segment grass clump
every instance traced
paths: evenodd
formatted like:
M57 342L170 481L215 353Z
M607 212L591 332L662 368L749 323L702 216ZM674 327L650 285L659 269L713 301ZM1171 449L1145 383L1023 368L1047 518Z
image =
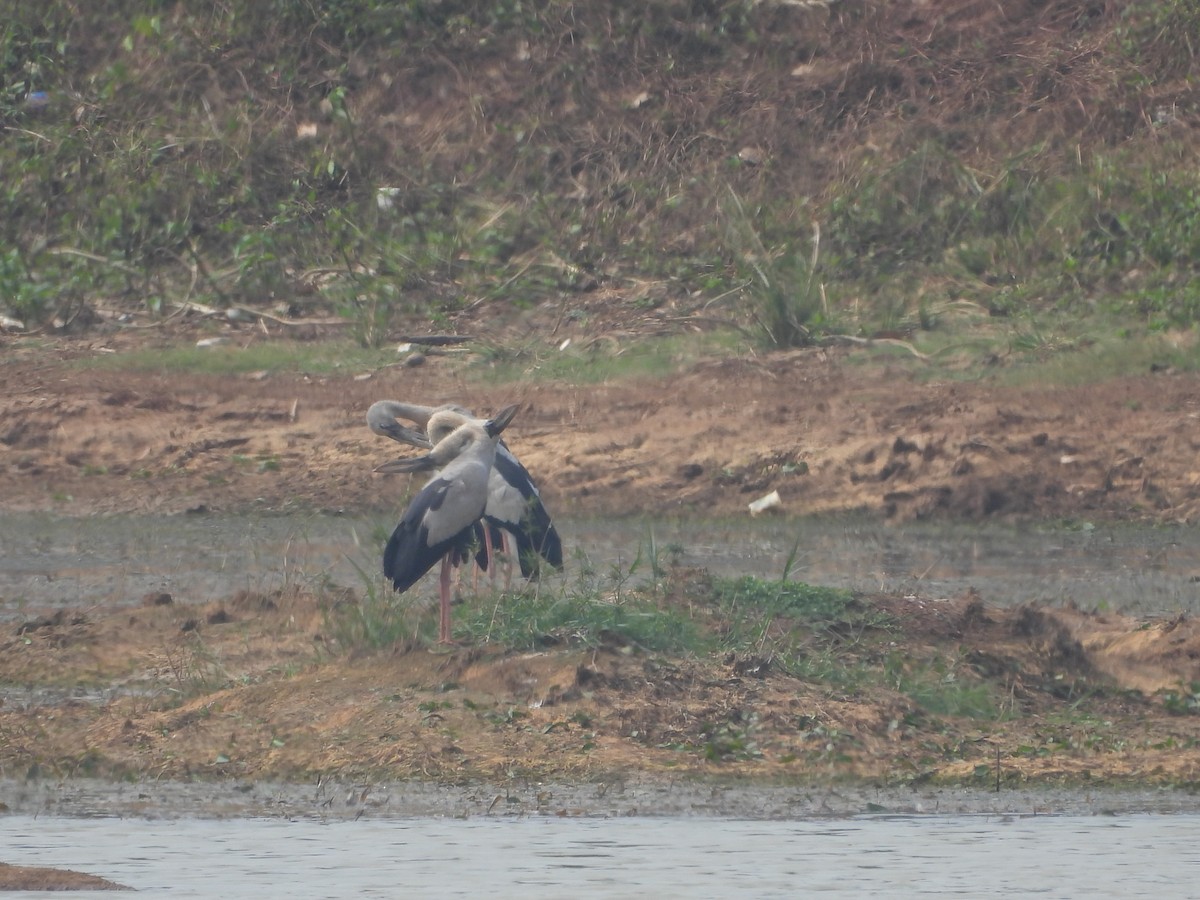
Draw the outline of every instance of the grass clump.
M853 592L844 589L816 586L791 580L766 581L754 576L744 576L737 578L715 578L712 583L713 598L718 607L730 618L748 612L756 616L772 616L787 615L810 626L824 627L836 622L846 621L847 615L855 603Z
M558 595L537 590L518 593L502 593L494 601L472 606L457 628L470 643L493 642L519 651L559 645L594 647L606 644L633 645L649 652L673 654L698 652L705 646L703 636L696 623L677 611L665 608L638 592L617 597L570 592Z
M813 221L810 253L805 255L802 244L790 233L781 234L779 243L769 247L763 241L762 224L773 224L772 232L780 233L780 223L770 222L771 212L761 207L753 218L737 194L731 190L730 234L734 245L741 247L744 292L750 297L753 317L762 341L771 348L803 347L818 341L830 328L824 285L819 278L820 246L820 226Z
M376 584L360 570L360 575L367 586L358 598L332 597L321 606L325 632L342 651L354 655L389 649L415 639L424 627L423 607L414 605L409 597L395 594L389 587Z
M152 371L166 373L211 374L266 372L299 372L317 374L369 371L394 363L397 356L392 352L362 348L349 341L330 340L312 344L252 342L242 347L232 343L209 347L177 345L165 348L138 349L117 354L103 354L79 359L73 364L88 368Z
M985 683L964 678L960 662L937 657L927 660L912 660L899 653L891 653L885 661L884 672L886 680L930 714L981 719L997 719L999 714L992 689Z

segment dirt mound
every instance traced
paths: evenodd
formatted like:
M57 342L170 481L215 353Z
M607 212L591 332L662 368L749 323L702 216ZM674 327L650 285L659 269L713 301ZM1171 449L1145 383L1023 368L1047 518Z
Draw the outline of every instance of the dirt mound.
M0 863L0 891L79 891L129 890L131 889L100 877L68 870L21 866L16 866Z
M892 622L888 645L861 634L846 634L837 655L846 674L833 681L798 677L769 656L730 654L722 659L669 658L616 639L611 645L514 653L489 645L433 652L412 644L349 658L330 641L328 610L331 599L293 590L266 594L242 594L200 608L153 602L131 611L96 610L67 621L33 620L0 641L0 676L8 684L44 685L10 693L0 710L9 771L61 775L306 779L318 773L346 778L502 779L512 777L586 779L618 772L764 775L803 778L857 776L889 783L1061 777L1193 783L1199 775L1200 631L1189 618L1147 622L1068 609L990 607L976 595L944 601L886 596L858 598L863 610ZM86 695L48 685L94 684Z

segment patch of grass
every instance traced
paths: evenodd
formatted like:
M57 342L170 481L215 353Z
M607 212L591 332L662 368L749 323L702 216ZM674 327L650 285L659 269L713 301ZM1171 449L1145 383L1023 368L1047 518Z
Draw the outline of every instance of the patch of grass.
M393 591L391 585L376 568L391 530L378 523L369 535L376 552L363 554L362 559L348 560L356 570L361 586L361 592L331 590L328 584L315 585L323 599L320 605L325 634L341 652L353 655L391 649L402 643L418 640L424 635L431 641L436 633L437 605L435 599L432 615L426 615L431 605L415 590L400 594Z
M364 349L351 342L333 340L311 343L295 343L287 341L252 343L245 347L230 344L211 347L182 346L141 349L127 353L103 354L77 360L74 364L85 368L151 371L164 373L215 374L266 372L291 372L320 373L369 371L397 361L392 351Z
M995 720L999 714L991 688L985 683L970 680L963 669L953 661L937 658L930 660L911 660L898 652L888 656L885 666L886 678L896 690L906 695L927 712L933 715Z
M705 759L714 762L744 761L761 758L762 754L754 737L755 727L758 723L758 714L750 714L744 722L727 721L718 723L707 723L701 726L700 732L703 738L700 749Z
M860 634L869 628L884 624L857 602L852 592L842 589L817 586L790 580L769 581L752 576L737 578L713 578L706 602L711 603L721 623L722 646L726 651L762 653L767 650L785 659L810 658L817 645L832 637L838 640Z
M774 348L802 347L813 343L829 330L830 315L820 268L820 225L812 221L810 243L807 248L797 242L794 234L795 224L785 230L768 206L749 211L737 193L730 189L729 210L726 215L731 242L741 248L744 292L750 299L756 325L765 345ZM767 245L763 234L768 232L785 232L778 244Z
M557 645L595 647L603 644L636 647L649 652L677 653L700 652L707 648L707 637L686 610L662 602L663 554L670 555L672 548L658 549L651 532L636 558L628 565L613 565L606 571L598 571L582 553L577 554L574 581L533 582L513 591L490 590L487 576L481 576L479 593L469 588L475 573L465 568L453 613L453 630L458 638L474 644L489 642L520 651ZM373 555L370 563L355 564L365 592L358 601L332 603L325 611L327 629L346 652L366 652L390 647L403 640L434 640L437 601L419 587L397 596L386 583L369 573L378 557ZM372 532L372 541L382 548L389 530L381 525Z
M170 673L172 680L172 690L175 702L180 703L193 697L211 693L232 683L233 679L222 663L216 651L202 640L200 636L193 632L189 639L178 646L163 650L164 668Z
M708 626L716 632L719 652L770 659L771 665L800 678L833 686L843 690L855 690L880 678L869 659L874 645L888 633L889 620L862 603L850 591L784 579L776 581L746 576L734 579L714 578L706 601L714 606L714 617Z
M457 619L456 631L472 643L496 642L513 649L526 650L561 644L590 647L606 644L634 645L648 651L667 653L698 652L705 644L697 624L680 611L665 607L633 591L619 599L572 592L555 594L533 590L519 593L506 593L474 603Z
M643 338L624 344L617 340L597 340L582 346L571 345L558 349L542 346L506 349L497 347L485 348L481 359L472 365L472 371L485 370L489 383L506 383L537 379L562 381L573 384L595 384L617 379L667 377L701 359L727 355L735 346L735 339L728 333L709 333L705 335L674 336L650 339Z
M844 620L854 601L853 593L844 589L816 586L790 580L768 581L752 576L744 576L736 578L714 578L712 584L712 597L717 606L731 617L748 613L757 616L772 616L787 615L807 625L820 626Z
M417 637L421 632L424 618L436 619L436 611L432 617L424 617L424 605L414 604L413 595L398 595L388 587L368 582L363 594L354 599L341 597L333 598L321 606L325 632L343 652L354 654L388 649Z
M534 584L521 591L489 591L485 585L477 595L466 588L460 592L461 601L452 608L454 637L472 644L495 643L514 650L528 650L560 645L595 647L603 644L638 647L644 651L670 653L697 652L705 646L705 638L695 622L682 611L658 604L653 597L634 589L605 592L563 586L553 591ZM373 584L365 573L360 573L367 585L361 598L335 603L325 609L326 630L345 652L369 652L390 647L407 640L433 641L436 633L437 601L418 588L397 595L386 585Z
M1174 715L1193 715L1200 714L1200 682L1193 681L1189 685L1178 690L1171 690L1163 692L1162 701L1164 709Z
M710 333L704 336L678 336L635 342L624 348L615 342L596 342L585 348L569 347L562 351L543 347L512 350L486 346L473 346L479 352L463 370L465 377L484 379L490 384L514 383L534 379L559 380L576 384L592 384L627 378L666 377L702 359L736 350L736 339L727 333ZM398 362L397 354L389 347L378 349L365 348L352 341L343 339L312 342L273 341L249 343L245 348L233 343L209 347L179 346L140 349L116 354L101 354L72 361L81 368L191 374L208 374L294 372L320 374L373 371Z
M1032 16L1026 32L984 26L953 53L939 28L913 46L903 10L887 6L819 24L820 6L784 14L773 4L701 4L621 9L563 3L391 4L368 0L136 12L113 0L15 5L0 31L0 116L7 126L0 154L0 305L29 328L86 322L89 306L159 318L188 299L219 307L287 302L298 314L338 312L360 347L379 347L400 320L441 327L467 306L495 303L518 309L612 287L612 302L632 318L670 303L681 311L657 328L682 327L714 304L756 344L792 348L839 332L911 334L949 327L937 308L964 297L1002 318L1059 311L1061 333L1013 335L1021 358L1075 344L1080 314L1131 315L1147 328L1192 327L1200 320L1200 178L1183 89L1196 60L1196 4L1187 0L1109 5L1073 22L1074 38L1106 63L1067 59L1052 27ZM588 381L669 372L669 364L603 349L517 355L511 371ZM1048 120L1033 146L1017 123L1033 104ZM396 125L396 96L448 99L406 112L414 121ZM259 60L213 90L224 63L244 57ZM211 358L167 362L183 371L204 371L229 362ZM825 61L790 78L798 48Z
M1170 334L1123 330L1100 337L1084 339L1068 346L1059 339L1050 344L1046 335L1063 334L1059 328L1051 326L1038 332L1037 345L1025 345L1026 357L1020 364L1006 367L997 377L1003 383L1018 385L1025 384L1070 386L1101 383L1119 377L1168 370L1187 372L1200 370L1200 346L1193 333L1185 332Z

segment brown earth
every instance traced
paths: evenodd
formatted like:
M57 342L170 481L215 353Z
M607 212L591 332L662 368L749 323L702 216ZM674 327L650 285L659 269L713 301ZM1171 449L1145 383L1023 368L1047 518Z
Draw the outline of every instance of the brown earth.
M331 376L273 374L205 375L79 368L73 360L122 351L135 338L116 336L25 351L12 341L0 359L0 505L9 510L55 509L72 514L247 509L387 509L401 502L406 483L382 480L370 470L397 449L363 427L368 404L385 396L433 404L456 400L482 412L515 402L523 407L506 438L540 480L551 509L569 509L573 515L743 515L749 501L778 489L785 514L862 510L897 522L913 518L1088 518L1194 523L1200 516L1200 378L1167 370L1076 387L1003 387L986 380L930 380L920 364L902 355L889 362L840 349L814 349L683 364L671 376L580 385L532 379L488 386L486 366L466 367L455 357L428 356L426 364Z
M14 866L0 862L0 891L59 891L128 890L128 888L101 877L73 871L40 867Z
M949 660L950 674L1005 696L1000 715L985 719L930 713L909 695L881 685L851 690L799 679L758 658L668 659L625 645L516 654L492 645L438 650L414 644L348 659L327 636L329 604L358 601L292 591L224 597L199 608L150 597L139 607L30 617L0 637L0 770L9 775L300 780L318 774L357 778L589 780L620 772L650 776L743 776L804 781L855 778L882 784L1138 783L1192 786L1200 781L1200 722L1194 685L1200 684L1200 626L1188 616L1153 622L1068 608L993 609L986 598L859 598L899 623L890 647L914 669ZM77 359L125 345L114 335L88 343L4 347L0 431L0 505L7 510L53 509L74 515L202 510L397 507L408 484L370 474L396 450L364 428L363 413L372 400L391 396L431 403L468 400L478 410L522 404L508 441L541 481L549 508L572 515L745 516L748 501L778 489L786 515L858 509L898 523L913 517L1095 519L1192 523L1200 510L1200 378L1164 371L1082 387L1003 387L987 381L930 381L915 365L854 350L821 349L683 365L670 377L582 386L533 380L490 386L454 357L430 355L425 364L333 376L160 374L79 367ZM844 657L879 666L879 644L847 635ZM663 602L685 604L701 572L678 571ZM71 698L78 685L98 687L103 700Z

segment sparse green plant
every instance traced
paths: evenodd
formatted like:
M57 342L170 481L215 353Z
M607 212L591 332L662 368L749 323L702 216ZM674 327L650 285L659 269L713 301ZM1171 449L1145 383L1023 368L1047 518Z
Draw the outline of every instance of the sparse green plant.
M825 287L819 276L820 250L820 227L813 221L808 255L796 248L794 240L769 249L763 241L759 223L748 212L739 196L730 188L729 230L735 246L740 246L741 264L748 269L746 290L753 300L756 322L768 346L782 348L807 346L820 338L829 329L829 311L825 299Z
M263 342L240 346L232 342L224 346L200 347L185 345L162 349L132 351L117 358L111 355L90 357L75 362L80 367L101 369L116 367L124 369L186 374L192 373L299 372L311 374L370 371L394 362L395 355L393 351L363 348L348 340L331 339L315 345L297 345L290 342Z
M393 647L406 641L414 640L420 635L424 608L414 593L396 594L352 559L363 587L361 595L352 598L334 594L328 596L321 609L326 632L343 652L350 653L372 652Z
M469 606L460 617L457 629L474 642L495 642L514 649L531 649L558 644L597 646L613 642L639 647L648 651L672 652L693 651L703 646L703 639L695 623L681 611L664 607L636 591L628 591L618 598L614 593L598 594L586 589L582 591L564 589L560 592L534 591L500 595Z
M171 677L172 691L177 702L182 702L195 696L211 692L230 683L231 677L212 648L208 646L194 630L186 639L176 646L165 648L162 652L166 671Z
M770 616L787 615L792 616L810 625L820 625L843 620L854 604L853 593L843 589L815 586L791 580L765 581L754 576L743 576L738 578L718 578L713 580L713 596L716 603L729 614L751 613L755 616Z
M715 762L743 761L760 758L762 754L753 736L758 715L750 714L748 721L711 723L701 726L700 732L705 740L700 749L705 759Z
M1174 715L1194 715L1200 713L1200 682L1193 682L1177 690L1164 691L1162 695L1163 708Z
M934 715L989 719L999 718L999 712L990 688L986 683L971 679L969 673L955 661L936 658L929 660L913 660L898 653L891 653L885 663L886 676L896 690L907 695L927 712Z

